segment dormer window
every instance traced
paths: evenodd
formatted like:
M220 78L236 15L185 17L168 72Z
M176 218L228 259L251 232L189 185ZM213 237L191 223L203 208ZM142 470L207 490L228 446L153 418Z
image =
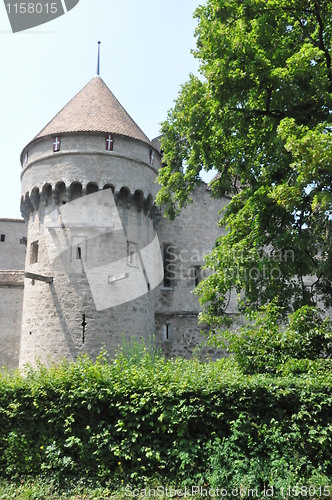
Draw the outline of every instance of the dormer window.
M53 152L59 152L60 150L61 142L61 138L57 136L57 137L54 138L53 143Z
M150 153L150 165L153 166L155 158L155 154L154 150L151 150Z
M114 144L113 136L112 134L108 134L106 137L106 150L109 151L113 151L113 142Z

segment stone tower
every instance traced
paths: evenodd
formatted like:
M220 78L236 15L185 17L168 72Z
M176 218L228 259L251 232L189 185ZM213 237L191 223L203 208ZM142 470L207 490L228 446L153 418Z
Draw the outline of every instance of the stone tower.
M37 359L46 364L50 356L55 362L62 358L73 359L86 351L94 358L104 346L111 355L121 342L121 335L148 338L154 331L154 306L152 289L159 284L162 264L156 256L159 245L153 226L154 199L157 189L155 181L161 158L158 151L117 100L100 77L96 76L69 102L23 150L21 155L22 173L21 212L28 226L20 362L20 367Z

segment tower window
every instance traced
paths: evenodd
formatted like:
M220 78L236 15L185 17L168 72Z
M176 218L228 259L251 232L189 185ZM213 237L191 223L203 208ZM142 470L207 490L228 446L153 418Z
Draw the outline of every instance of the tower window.
M73 262L80 261L87 262L87 238L86 236L82 236L76 235L78 236L73 236L71 239L71 253L70 258L72 263Z
M31 243L31 251L30 264L34 264L38 262L38 241Z
M150 150L150 165L153 166L155 158L155 154L154 150Z
M82 258L82 250L80 246L77 246L76 251L76 258L77 260L81 260Z
M53 152L56 152L60 151L61 141L60 137L55 137L53 141Z
M112 134L108 134L106 137L106 150L109 151L113 151L113 142L114 144L113 136Z
M167 244L164 249L164 287L167 288L171 288L174 284L175 273L174 268L175 266L174 261L175 259L171 257L176 257L174 253L170 252L172 251L170 250L175 248Z
M1 242L5 242L5 234L1 234L0 238Z

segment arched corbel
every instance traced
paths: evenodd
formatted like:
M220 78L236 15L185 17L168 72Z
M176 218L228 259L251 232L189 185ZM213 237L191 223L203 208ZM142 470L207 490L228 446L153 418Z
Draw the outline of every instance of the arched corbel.
M66 186L66 193L67 203L71 202L72 200L72 191L71 186Z
M130 193L127 195L126 204L127 209L130 209L131 206L134 198L134 194Z
M59 192L57 188L55 186L52 190L52 194L54 205L59 205Z
M39 207L40 202L40 198L39 189L34 189L31 194L31 202L35 211L37 211Z

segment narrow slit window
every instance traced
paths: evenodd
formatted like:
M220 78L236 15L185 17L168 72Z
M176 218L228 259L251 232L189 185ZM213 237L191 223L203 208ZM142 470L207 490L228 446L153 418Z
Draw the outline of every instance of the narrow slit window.
M31 253L30 264L34 264L38 262L38 257L39 247L38 242L33 242L31 245Z
M5 234L1 234L1 238L0 236L1 242L5 242Z
M161 330L160 329L163 339L163 340L167 341L170 340L171 336L172 324L170 323L166 323L162 325Z
M82 343L84 346L85 342L85 336L87 323L86 322L86 316L84 313L82 316Z
M77 261L87 262L87 237L82 235L83 236L76 235L71 238L71 244L70 259L72 263L79 262Z

